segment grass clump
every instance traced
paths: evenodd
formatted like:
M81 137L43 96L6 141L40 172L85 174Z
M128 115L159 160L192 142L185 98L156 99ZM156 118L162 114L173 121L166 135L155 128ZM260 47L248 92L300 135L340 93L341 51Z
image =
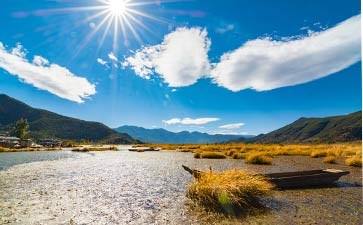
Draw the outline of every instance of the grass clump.
M246 158L246 154L242 153L234 153L232 156L233 159L245 159Z
M199 178L194 180L188 187L187 196L198 204L209 210L220 212L232 215L236 215L247 212L254 209L262 207L261 198L269 195L274 186L266 180L266 178L260 175L252 175L240 170L227 170L229 171L204 173Z
M336 157L334 156L328 156L324 158L323 162L325 163L332 164L336 164L337 162L336 161Z
M204 152L200 154L201 159L202 158L217 159L223 159L227 157L222 153L220 152Z
M201 153L200 152L196 152L195 154L194 152L194 158L201 158Z
M350 157L352 158L347 158L345 162L346 165L356 167L362 167L362 158L358 157Z
M73 148L72 151L77 152L82 152L97 151L110 151L108 150L116 151L117 149L117 147L115 146L112 146L108 147L94 147L78 148Z
M266 165L270 165L272 162L272 157L269 156L264 153L258 152L253 152L248 154L245 160L248 163L255 164Z
M327 156L327 152L325 151L321 151L315 150L317 151L312 151L310 156L313 158L326 157Z

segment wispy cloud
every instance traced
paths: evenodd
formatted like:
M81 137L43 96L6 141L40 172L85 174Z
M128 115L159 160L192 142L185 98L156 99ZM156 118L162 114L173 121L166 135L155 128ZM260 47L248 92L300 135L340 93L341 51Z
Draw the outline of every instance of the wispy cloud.
M208 53L210 46L210 41L207 37L207 31L200 28L178 28L177 30L165 36L163 42L159 45L144 47L136 52L133 56L128 57L123 64L125 66L130 66L138 76L148 79L154 72L160 75L169 86L174 87L179 87L192 85L201 77L209 73L210 66L208 58Z
M109 59L114 61L117 62L118 62L118 58L115 56L113 52L110 52L108 55Z
M232 124L226 124L218 127L221 129L227 129L229 130L238 129L245 125L244 123L236 123Z
M273 41L273 38L256 39L247 42L237 49L223 54L218 63L209 63L208 54L211 42L208 38L206 29L197 28L180 28L164 37L164 41L159 45L145 47L135 52L133 56L128 57L122 65L131 67L137 75L147 79L155 73L160 75L170 87L179 87L193 85L199 78L208 77L215 83L232 91L238 91L246 89L251 89L262 91L306 83L338 72L361 60L361 40L360 15L356 15L333 27L317 32L311 32L307 35L300 35Z
M198 118L194 119L190 118L172 118L174 119L164 120L162 122L169 125L176 124L193 125L199 125L206 124L212 122L214 122L220 120L219 118Z
M106 61L100 58L97 58L97 62L102 65L106 65L108 63Z
M45 90L62 98L70 100L81 104L87 98L96 93L95 85L91 83L85 78L77 76L64 67L62 67L56 64L52 64L46 59L40 56L34 56L33 61L29 62L26 58L26 52L20 43L14 48L8 51L0 41L0 68L5 70L10 74L18 77L22 81L42 90Z
M220 33L218 34L223 34L229 32L229 31L233 31L235 29L235 25L233 24L223 24L223 26L218 26L220 27L215 28L215 32Z

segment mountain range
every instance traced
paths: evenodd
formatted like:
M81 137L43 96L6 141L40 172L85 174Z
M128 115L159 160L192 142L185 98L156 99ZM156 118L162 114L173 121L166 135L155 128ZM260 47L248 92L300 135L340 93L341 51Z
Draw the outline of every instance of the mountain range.
M55 138L65 140L74 140L78 141L83 140L107 143L118 143L122 144L137 143L138 141L134 139L127 134L117 132L103 124L98 122L91 122L64 116L46 110L33 108L26 104L4 94L0 94L0 131L10 131L17 121L21 118L27 119L29 124L30 136L35 139L48 138Z
M183 131L175 133L164 129L146 129L141 127L131 126L123 126L113 129L99 122L91 122L64 116L42 109L37 109L4 94L0 94L0 132L9 131L13 128L15 124L20 118L24 118L28 120L30 128L30 136L35 139L48 138L56 138L64 140L84 140L96 142L122 144L140 143L140 141L151 143L173 143L177 144L190 143L212 143L235 142L268 143L328 143L354 141L362 141L362 112L360 111L346 115L321 118L301 118L290 124L269 133L256 136L229 135L217 134L212 135L207 133Z
M172 132L161 128L157 129L147 129L142 127L132 126L122 126L114 129L117 131L128 134L134 138L144 142L151 143L167 143L182 144L193 143L197 144L206 143L215 143L230 142L236 139L243 140L254 136L242 135L236 135L214 134L213 135L199 132L190 132L186 131L178 132Z
M301 118L290 124L272 132L254 137L254 138L247 140L248 142L263 143L331 143L338 142L357 141L362 140L362 112L358 111L347 115L336 116L321 118ZM246 142L245 139L239 139L238 141Z

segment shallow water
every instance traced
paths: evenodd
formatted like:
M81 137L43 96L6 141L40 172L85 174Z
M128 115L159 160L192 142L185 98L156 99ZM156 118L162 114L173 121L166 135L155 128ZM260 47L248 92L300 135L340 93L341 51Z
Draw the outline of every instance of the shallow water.
M65 149L62 151L46 151L24 152L0 152L0 170L3 170L15 165L33 162L40 161L60 160L61 159L74 158L83 157L83 155L71 152L69 149Z
M312 159L308 157L298 156L276 157L272 166L245 165L243 160L224 159L220 160L208 159L194 159L191 153L170 152L166 151L141 153L124 151L110 151L106 152L97 152L55 161L43 161L17 165L0 172L0 224L182 224L362 224L362 196L361 187L355 184L361 184L361 168L350 168L343 165L330 165L322 164L320 159ZM275 191L270 202L266 203L271 209L258 215L236 219L222 218L214 214L195 208L185 196L186 187L192 177L181 168L182 164L201 169L223 170L233 168L241 168L258 173L323 168L334 168L350 170L351 174L342 178L337 187L299 190Z

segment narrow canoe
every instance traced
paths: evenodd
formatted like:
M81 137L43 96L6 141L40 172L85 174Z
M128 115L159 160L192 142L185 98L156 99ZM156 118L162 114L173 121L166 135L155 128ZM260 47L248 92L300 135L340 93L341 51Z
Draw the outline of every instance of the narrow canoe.
M340 170L332 169L323 169L319 170L313 170L292 172L276 173L264 174L260 174L267 177L267 178L271 183L275 184L277 188L281 189L298 188L307 187L322 186L329 185L338 180L341 176L349 174L349 172ZM203 172L198 170L192 169L186 166L182 165L182 167L196 178L199 178Z
M294 172L276 173L264 174L271 182L275 184L277 188L283 189L292 188L309 187L330 185L334 182L338 181L341 176L349 174L349 171L345 171L333 169L323 169L319 170L315 170L301 171Z

